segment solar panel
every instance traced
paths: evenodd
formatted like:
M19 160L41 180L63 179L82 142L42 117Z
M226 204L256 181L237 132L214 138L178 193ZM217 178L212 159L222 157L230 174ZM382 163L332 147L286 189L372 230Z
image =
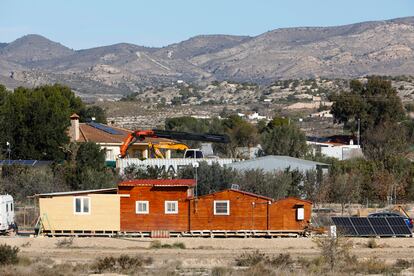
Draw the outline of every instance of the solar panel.
M396 236L402 236L411 235L411 233L412 233L410 229L407 225L404 218L400 217L390 217L386 218L387 221Z
M368 219L364 217L351 217L350 219L359 236L375 236L376 234L370 223Z
M105 125L99 123L93 122L89 122L91 123L87 123L88 125L100 130L101 130L107 133L115 135L123 135L125 134L120 131Z
M372 218L368 218L377 236L394 236L394 232L393 231L389 225L386 219L387 218L381 217L370 217Z
M336 226L337 227L337 231L340 235L349 236L357 236L358 234L355 229L352 223L351 222L349 217L332 217L333 222Z
M332 217L332 222L336 225L337 231L340 235L349 236L360 236L364 237L375 236L408 236L412 235L412 231L407 225L404 218L400 217L336 217Z

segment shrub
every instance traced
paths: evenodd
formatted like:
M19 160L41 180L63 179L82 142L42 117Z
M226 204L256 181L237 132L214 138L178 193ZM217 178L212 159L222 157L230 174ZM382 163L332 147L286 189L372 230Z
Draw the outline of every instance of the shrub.
M403 259L397 259L394 266L398 268L405 269L406 269L412 266L412 263L410 261Z
M158 240L153 240L155 241L151 241L149 248L153 249L157 249L162 248L162 243Z
M230 275L232 274L232 270L231 268L223 267L214 267L211 271L211 276L223 276Z
M159 248L168 249L174 248L179 249L185 249L186 247L184 243L180 242L176 242L172 244L162 244L159 240L155 240L150 243L150 247L148 248L155 249L161 249Z
M126 255L122 255L117 258L111 256L109 257L101 258L97 259L91 267L93 270L99 273L108 272L127 272L136 270L146 264L150 264L153 262L152 258L144 258L140 256L133 257Z
M289 253L282 253L275 257L273 259L269 260L269 264L275 267L280 268L285 268L290 266L294 264L294 260L291 257Z
M182 249L186 249L186 247L184 243L182 242L176 242L175 243L174 242L172 246L173 248Z
M236 259L236 265L239 266L247 266L245 267L253 266L261 262L264 262L267 258L265 254L260 252L261 251L257 250L251 253L245 252L238 257Z
M367 243L367 247L372 249L376 248L380 247L379 246L374 238L370 239L369 239Z
M0 244L0 263L1 267L3 265L14 264L18 263L18 256L19 248L15 246L14 247L10 247L12 246L6 244L2 244L1 246Z
M56 246L56 247L61 248L68 248L72 246L73 244L74 237L69 237L71 238L64 238L57 241Z

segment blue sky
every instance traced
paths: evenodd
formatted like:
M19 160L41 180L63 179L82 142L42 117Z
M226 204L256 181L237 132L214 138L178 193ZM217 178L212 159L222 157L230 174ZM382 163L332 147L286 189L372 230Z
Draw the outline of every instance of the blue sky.
M0 42L9 42L26 34L39 34L75 49L80 49L125 42L148 46L162 46L181 41L200 34L214 34L257 35L275 28L305 26L332 26L374 20L381 20L414 15L414 0L266 0L174 0L37 0L0 0Z

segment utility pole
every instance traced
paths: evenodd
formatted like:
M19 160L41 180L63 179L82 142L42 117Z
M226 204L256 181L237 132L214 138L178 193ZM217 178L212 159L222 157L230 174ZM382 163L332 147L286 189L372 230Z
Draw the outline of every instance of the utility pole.
M7 149L6 151L8 155L8 162L10 166L11 160L11 146L10 142L7 141L6 143Z
M360 118L358 118L358 130L357 139L358 141L357 142L359 147L360 145Z
M198 175L197 168L199 167L199 163L197 162L195 162L192 164L194 169L195 169L195 183L196 181L195 186L195 197L197 200L198 196Z

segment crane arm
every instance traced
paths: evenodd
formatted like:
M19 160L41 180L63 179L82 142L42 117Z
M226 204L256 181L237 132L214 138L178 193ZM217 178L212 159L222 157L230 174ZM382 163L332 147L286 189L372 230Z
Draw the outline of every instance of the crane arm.
M121 147L120 152L120 158L126 157L127 151L131 144L138 140L143 141L146 137L155 138L162 138L178 140L186 140L206 142L229 143L230 141L229 136L225 135L206 133L201 134L197 133L191 133L174 131L162 130L152 129L154 130L141 130L135 131L129 134L125 139ZM184 148L177 148L181 146L177 146L176 150L177 149L186 149Z

